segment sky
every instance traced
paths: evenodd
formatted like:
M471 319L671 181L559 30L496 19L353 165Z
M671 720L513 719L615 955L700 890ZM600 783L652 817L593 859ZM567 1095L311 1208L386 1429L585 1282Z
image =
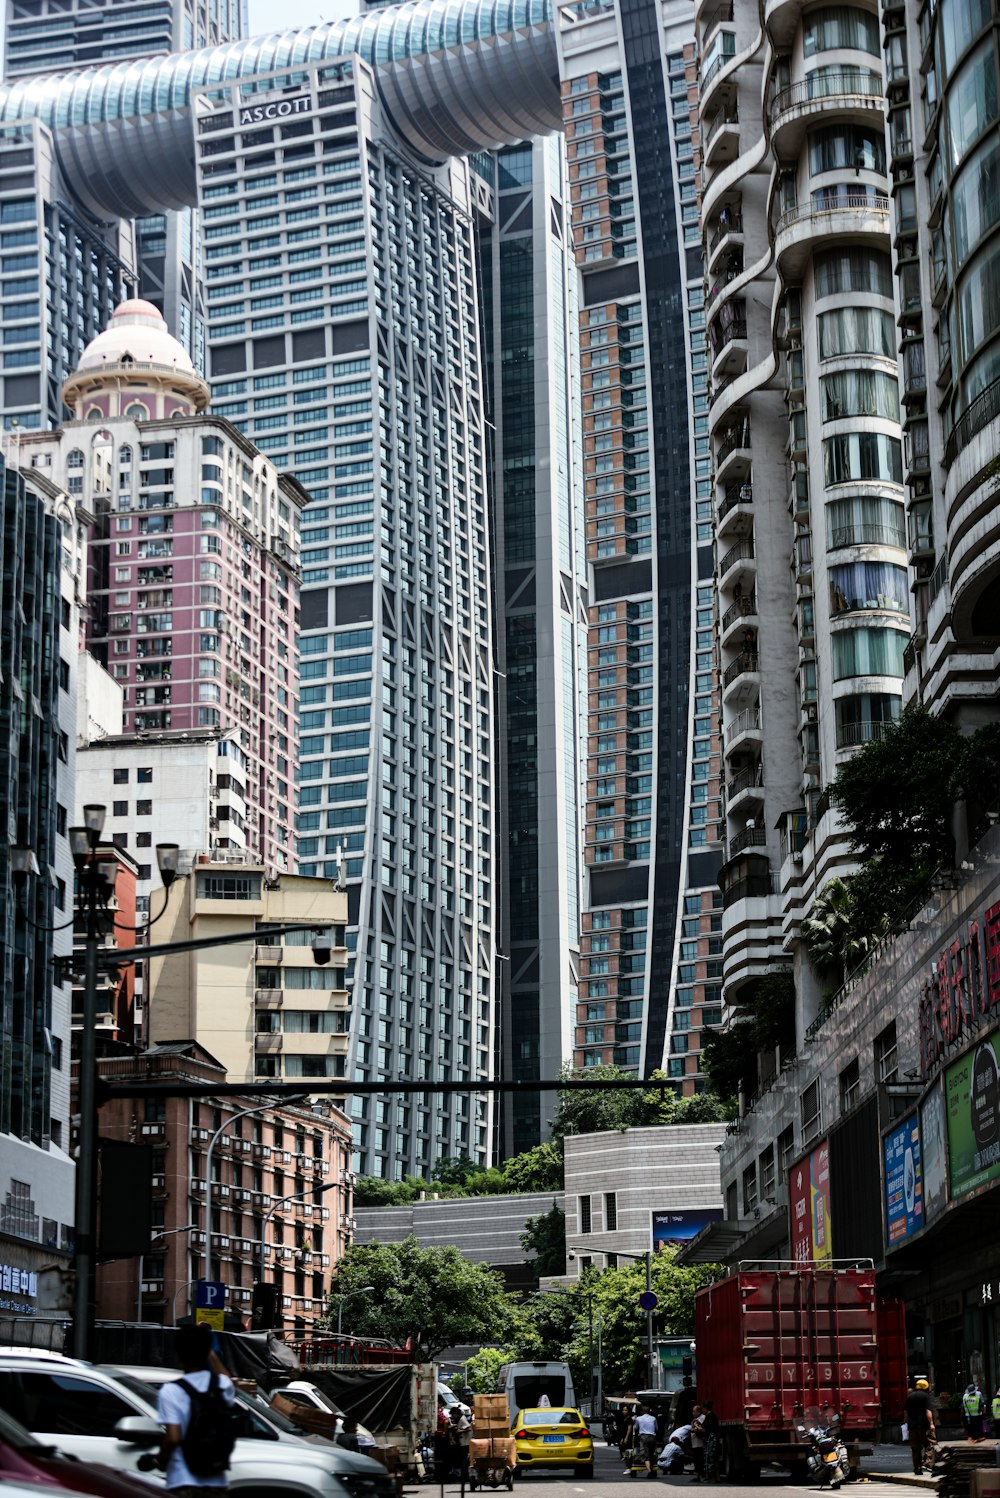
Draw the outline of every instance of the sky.
M249 17L251 34L282 30L293 27L312 25L324 20L331 21L346 18L357 13L362 7L351 0L249 0Z

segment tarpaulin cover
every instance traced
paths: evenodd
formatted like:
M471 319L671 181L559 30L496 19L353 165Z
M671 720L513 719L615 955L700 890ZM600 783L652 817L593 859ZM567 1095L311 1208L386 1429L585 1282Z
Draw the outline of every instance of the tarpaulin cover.
M375 1433L410 1427L412 1419L412 1381L415 1373L412 1365L403 1365L396 1368L310 1368L306 1376L328 1396L345 1414L358 1420Z
M180 1363L175 1350L176 1328L146 1325L99 1324L95 1327L93 1361L119 1365L152 1366L179 1369ZM288 1347L272 1334L264 1332L238 1334L224 1331L218 1334L220 1356L226 1366L236 1377L255 1380L267 1389L282 1376L301 1372L298 1360Z

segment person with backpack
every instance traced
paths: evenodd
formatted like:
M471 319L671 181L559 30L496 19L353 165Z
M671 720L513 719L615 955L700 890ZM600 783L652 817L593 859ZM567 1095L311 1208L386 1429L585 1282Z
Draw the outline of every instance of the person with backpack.
M205 1325L189 1325L177 1329L176 1349L185 1377L162 1386L158 1400L158 1417L166 1428L158 1462L166 1474L166 1487L179 1498L191 1498L208 1489L215 1493L227 1486L227 1473L235 1440L235 1425L232 1410L235 1388L216 1352L212 1348L212 1331Z

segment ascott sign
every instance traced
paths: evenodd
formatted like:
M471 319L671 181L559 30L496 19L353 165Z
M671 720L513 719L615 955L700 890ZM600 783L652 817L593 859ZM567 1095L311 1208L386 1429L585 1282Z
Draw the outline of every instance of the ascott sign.
M828 1141L823 1142L790 1168L789 1176L789 1210L792 1258L796 1263L827 1262L832 1259L830 1204L829 1157Z
M239 122L241 126L262 123L309 112L311 101L309 95L304 95L241 108Z

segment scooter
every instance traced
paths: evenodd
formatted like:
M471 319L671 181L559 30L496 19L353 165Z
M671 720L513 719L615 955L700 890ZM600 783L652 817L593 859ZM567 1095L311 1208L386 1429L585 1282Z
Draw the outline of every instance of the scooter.
M802 1434L808 1434L811 1444L807 1457L807 1469L813 1478L818 1479L820 1488L829 1486L833 1489L839 1488L848 1473L848 1459L846 1446L836 1431L817 1425Z

